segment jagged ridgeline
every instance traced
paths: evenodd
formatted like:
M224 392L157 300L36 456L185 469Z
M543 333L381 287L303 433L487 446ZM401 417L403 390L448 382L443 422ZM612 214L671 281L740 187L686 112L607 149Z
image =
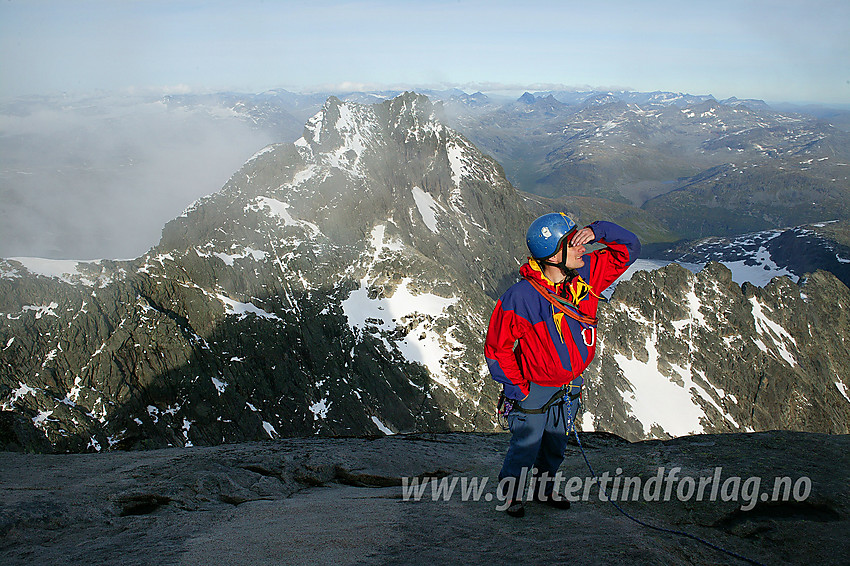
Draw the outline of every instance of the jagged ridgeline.
M7 260L3 266L0 389L7 432L35 439L34 424L58 450L208 444L300 434L359 435L418 430L493 430L492 409L497 390L488 377L482 354L487 320L495 299L511 282L524 249L524 230L531 218L496 162L436 120L429 99L408 93L369 107L330 98L296 143L269 146L247 162L219 192L200 200L164 228L161 243L136 261L80 264L61 280L31 275L21 263Z
M850 431L850 399L848 395L850 350L847 338L850 334L850 289L830 272L818 271L795 283L787 276L775 277L765 287L734 283L730 269L713 261L696 275L675 263L653 272L637 272L633 278L619 285L611 302L600 309L601 351L597 348L597 360L588 368L583 429L612 431L632 441L698 433L785 430L846 434Z
M200 200L164 228L161 243L136 261L75 263L47 278L35 260L0 260L0 445L73 451L210 444L296 435L359 435L414 431L495 431L493 412L497 391L483 360L483 339L496 297L516 280L518 263L525 258L524 230L535 214L507 181L500 166L438 120L427 97L408 93L372 106L328 100L294 144L271 145L249 160L219 192ZM610 431L632 440L708 432L786 429L847 434L850 421L850 348L844 343L850 331L850 290L830 273L818 272L796 283L782 277L763 287L735 284L722 264L712 264L696 275L674 264L620 283L610 303L601 305L598 359L588 368L583 428Z

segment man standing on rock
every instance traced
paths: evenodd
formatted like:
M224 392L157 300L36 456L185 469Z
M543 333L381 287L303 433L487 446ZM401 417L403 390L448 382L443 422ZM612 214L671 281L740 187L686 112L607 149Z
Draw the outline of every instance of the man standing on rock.
M561 509L569 508L569 502L553 492L555 475L563 460L571 423L576 414L583 381L581 374L594 357L596 344L597 307L601 292L623 274L640 253L640 242L634 234L611 222L597 221L581 229L564 213L550 213L536 219L527 230L527 244L532 257L519 269L523 279L508 289L498 302L490 320L485 346L485 354L492 378L503 385L502 413L506 414L512 438L499 478L501 486L508 485L506 511L510 516L524 516L523 492L527 478L532 477L531 498ZM585 255L585 244L602 243L603 248Z

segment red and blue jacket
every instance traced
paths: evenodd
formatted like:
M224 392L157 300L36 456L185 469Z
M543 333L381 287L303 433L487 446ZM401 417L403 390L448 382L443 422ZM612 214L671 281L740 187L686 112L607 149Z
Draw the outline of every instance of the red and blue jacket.
M581 322L559 311L526 279L532 279L541 284L548 292L568 300L579 314L595 319L601 292L617 279L639 255L641 246L637 236L612 222L598 221L590 225L595 237L594 243L601 243L606 247L583 256L584 264L571 280L555 285L545 276L535 260L531 259L519 269L523 279L507 290L497 303L490 320L485 345L485 355L492 378L503 385L506 397L521 400L529 394L529 381L544 386L582 385L581 374L594 357L596 344L596 326L587 322Z

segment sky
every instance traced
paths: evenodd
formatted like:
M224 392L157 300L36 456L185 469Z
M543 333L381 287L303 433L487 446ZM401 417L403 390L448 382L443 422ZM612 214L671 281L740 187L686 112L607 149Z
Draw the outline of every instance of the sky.
M646 0L517 1L483 0L260 1L0 0L0 99L22 95L114 91L204 92L222 90L260 92L277 87L300 92L394 88L461 88L469 92L515 92L569 88L681 92L782 102L850 103L850 2L843 0L713 0L709 2Z

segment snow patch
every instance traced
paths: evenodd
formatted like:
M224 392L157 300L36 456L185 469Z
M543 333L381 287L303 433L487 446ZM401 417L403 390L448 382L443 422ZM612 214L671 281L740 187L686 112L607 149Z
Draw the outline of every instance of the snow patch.
M461 181L464 176L468 176L470 172L466 166L464 152L462 147L454 141L451 141L446 144L447 155L451 171L451 176L455 186L460 186Z
M273 426L268 421L262 421L262 425L264 429L271 439L278 438L280 435Z
M329 402L326 398L312 404L309 409L314 415L314 420L325 419L327 416L328 411L332 402Z
M107 274L101 260L88 261L74 260L59 260L31 257L8 258L7 265L11 266L8 261L16 262L23 266L29 273L40 276L58 279L71 285L81 285L89 287L103 287L113 281L113 277ZM4 278L19 277L17 270L11 271L4 271ZM93 277L92 272L96 265L100 270L100 274Z
M184 417L182 425L182 430L184 441L184 447L192 447L193 445L188 436L190 430L193 423Z
M412 188L413 197L421 217L428 228L434 233L438 233L437 221L438 211L445 212L445 209L428 193L416 186Z
M31 395L35 397L37 390L20 381L19 382L19 387L12 391L12 395L7 401L3 403L2 408L5 410L11 410L19 400L26 395Z
M697 386L686 372L677 371L683 382L682 386L663 374L658 368L659 354L656 346L657 336L654 332L646 338L645 346L648 353L648 362L643 362L636 358L628 358L621 354L614 354L615 361L631 386L631 391L620 391L621 395L625 403L631 407L631 413L643 427L644 433L648 435L654 424L660 427L671 436L681 436L705 432L699 420L705 416L702 408L695 402L691 389Z
M215 377L211 377L211 380L219 395L223 394L228 384L220 380Z
M848 402L850 402L850 397L848 394L848 389L846 385L842 382L840 381L836 381L835 386Z
M258 307L251 303L243 303L232 299L218 292L216 295L224 305L228 315L237 316L240 321L245 318L250 314L269 320L273 320L282 321L282 319L276 315L268 312Z
M42 428L44 424L47 420L49 416L53 414L53 411L40 411L38 415L32 419L33 424L37 427Z
M756 329L759 335L766 336L770 338L776 346L782 358L792 366L796 366L797 362L793 355L788 349L788 343L793 344L794 348L797 347L795 339L781 326L775 322L769 319L765 313L765 306L755 297L751 297L750 301ZM763 351L768 351L762 342L759 346Z
M22 308L22 312L33 311L35 312L35 319L41 319L43 316L48 315L55 317L60 317L55 313L55 309L59 306L57 302L52 302L48 305L27 305Z
M404 250L404 245L400 240L385 238L386 226L382 224L374 227L373 228L370 234L370 245L375 251L373 258L373 263L378 261L380 256L385 249L394 252L399 252Z
M583 432L595 432L594 417L589 411L585 411L582 416L581 428Z
M705 317L700 310L701 302L695 292L694 288L692 287L685 297L687 301L688 311L689 318L681 320L672 321L672 324L678 333L681 331L687 326L692 323L705 327L708 327Z
M289 212L290 204L272 198L260 196L254 199L245 206L245 212L259 212L267 210L269 215L278 219L282 222L284 226L292 226L306 228L315 237L321 235L321 231L316 224L294 218Z
M214 252L211 254L219 258L227 265L231 267L234 265L234 261L238 259L242 259L250 257L256 261L261 262L265 260L267 255L266 252L248 247L236 254L230 254L219 252ZM199 251L198 256L202 255Z
M394 432L377 418L376 416L372 416L371 419L374 424L378 427L378 429L386 435L392 435L397 434Z
M433 380L453 391L458 387L446 374L443 364L446 357L451 355L450 345L443 336L433 329L433 320L443 315L444 311L459 301L457 297L446 298L430 293L413 294L409 288L412 279L404 278L390 297L369 298L367 281L362 279L360 288L353 291L347 299L342 302L342 308L350 326L356 330L362 332L374 329L378 331L388 350L392 349L391 344L382 334L396 329L399 322L406 322L413 325L401 339L396 339L395 345L409 361L421 363L430 371Z
M779 267L771 258L770 254L766 247L762 246L750 259L735 261L725 261L721 262L732 271L732 280L741 286L744 282L749 282L754 285L763 287L769 283L774 277L781 276L788 276L792 281L797 282L799 278L791 272L784 268ZM755 261L757 265L746 265Z

